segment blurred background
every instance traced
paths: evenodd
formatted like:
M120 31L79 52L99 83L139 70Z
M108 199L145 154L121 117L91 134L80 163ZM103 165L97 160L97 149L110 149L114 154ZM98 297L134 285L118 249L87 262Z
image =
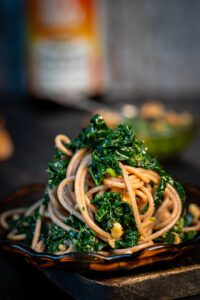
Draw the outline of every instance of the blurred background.
M159 97L164 95L171 99L192 96L197 98L200 92L199 82L200 62L199 58L200 46L200 23L199 19L200 9L200 4L198 0L174 0L165 1L153 0L135 1L121 0L73 0L45 0L39 1L35 0L0 0L0 20L1 24L0 47L0 84L1 92L13 92L22 93L30 91L30 85L34 92L44 96L44 85L46 88L45 93L61 88L69 93L72 89L78 92L93 93L90 80L96 81L96 93L102 94L106 93L115 98L121 99L136 97ZM53 80L53 71L56 78L53 87L47 86L47 82L39 82ZM68 83L74 79L73 87ZM31 76L34 82L28 83ZM86 60L91 60L88 67ZM68 74L71 67L73 74ZM87 79L93 73L93 78ZM65 80L61 79L65 73ZM84 82L80 83L81 78Z
M92 113L101 112L111 126L115 127L120 121L132 125L140 138L146 142L152 154L161 159L167 170L180 181L199 185L200 155L199 157L200 135L198 131L200 106L200 1L196 0L131 0L0 0L0 179L1 183L0 198L15 190L20 186L34 182L45 182L47 178L45 169L54 152L54 136L58 133L64 133L73 137L86 125ZM17 263L10 262L10 258L2 256L1 266L10 271L0 287L2 293L12 298L13 293L21 296L24 292L24 281L29 287L35 278L34 271L27 271L29 275L24 279L24 265L19 274ZM38 290L42 286L50 288L47 283L42 285L39 278L37 284ZM13 291L9 291L10 282L14 282ZM59 294L52 286L52 293Z

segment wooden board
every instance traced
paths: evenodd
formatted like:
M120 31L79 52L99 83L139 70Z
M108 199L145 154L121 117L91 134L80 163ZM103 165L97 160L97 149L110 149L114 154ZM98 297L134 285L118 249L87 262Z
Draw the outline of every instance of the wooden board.
M199 247L190 253L179 258L174 261L157 263L156 265L127 272L110 273L98 273L80 274L67 272L63 270L44 270L45 274L53 281L63 289L64 289L76 299L85 300L108 300L115 299L119 300L126 299L174 299L196 295L200 295L200 249Z

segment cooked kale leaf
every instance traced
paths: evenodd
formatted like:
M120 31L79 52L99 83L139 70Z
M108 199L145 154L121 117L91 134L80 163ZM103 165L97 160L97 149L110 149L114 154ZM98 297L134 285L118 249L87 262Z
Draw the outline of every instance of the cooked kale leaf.
M186 212L186 213L183 218L180 219L171 230L166 233L162 236L154 240L157 242L168 243L174 244L175 242L176 237L174 233L180 234L179 235L180 237L182 242L186 241L189 239L193 238L197 233L196 231L189 231L188 233L184 233L183 230L183 228L191 225L191 222L193 218L189 212Z
M138 244L139 236L139 234L137 230L128 229L125 233L123 237L123 239L116 241L116 245L115 243L116 248L125 248L132 247Z
M91 119L89 124L87 128L82 129L82 130L78 137L72 140L70 144L67 145L68 148L74 151L78 149L88 147L93 148L97 146L101 140L105 138L111 131L111 130L106 124L104 121L103 117L99 115L94 115Z
M47 174L48 172L48 184L51 189L58 185L65 177L66 176L66 172L67 166L69 162L69 158L62 153L61 151L56 148L56 151L52 161L51 160L48 164Z
M183 241L186 241L193 238L193 236L194 238L197 233L197 231L194 231L192 230L186 233L184 233Z
M42 199L43 200L42 204L46 207L47 207L50 200L49 196L48 191L45 191L44 195Z
M104 140L102 140L100 144L93 150L92 155L92 161L89 167L90 172L96 184L100 185L106 174L108 169L110 168L115 171L116 174L121 175L121 170L117 162L122 161L131 165L132 165L132 158L137 154L137 147L134 146L137 145L138 141L133 131L128 128L130 127L123 125L119 125L116 129L112 130L109 135L106 136Z
M19 218L10 221L10 225L11 229L16 229L18 234L25 234L26 236L26 238L24 242L30 246L32 241L33 235L35 228L36 217L34 216L20 216Z
M26 239L24 241L25 244L31 245L32 240L35 228L35 224L39 216L39 209L36 209L33 215L27 216L22 215L17 218L10 220L9 224L11 229L15 229L17 230L17 234L24 234L26 235ZM42 233L43 235L43 232Z
M106 245L104 242L100 241L99 240L93 230L86 228L85 224L84 224L74 216L70 216L70 217L66 219L65 223L75 229L76 229L80 230L78 232L74 230L69 230L68 232L52 223L51 225L47 240L47 248L48 252L55 253L59 251L59 246L65 244L66 239L67 240L71 240L72 243L74 247L77 251L84 252L93 252L102 250Z
M56 225L52 223L50 227L46 243L47 249L47 251L51 253L55 253L59 251L59 246L64 244L65 240L69 239L68 238L68 232L63 229L64 228L59 227Z
M116 248L122 247L124 248L133 246L138 244L139 237L138 230L137 230L133 214L132 209L128 203L122 201L121 193L117 193L110 191L111 192L106 192L102 195L98 195L92 200L92 204L96 206L97 210L95 214L95 219L100 226L102 228L107 231L111 231L112 227L113 227L114 223L120 223L123 229L123 235L120 240L116 242Z
M77 251L84 252L93 252L100 251L107 245L103 242L98 240L94 231L89 228L87 228L84 226L77 232L70 230L69 233L69 238Z
M179 234L180 237L183 242L184 238L184 234L183 230L184 224L184 218L181 218L170 231L166 232L165 234L160 237L156 239L155 238L155 242L165 243L174 244L176 241L176 235L174 234Z
M155 192L155 204L157 208L163 202L163 193L168 182L174 186L183 201L185 200L185 193L183 187L169 176L155 158L152 158L148 153L142 142L138 140L135 134L134 129L126 125L120 125L115 129L108 128L101 115L94 115L91 120L87 128L83 129L77 138L74 139L65 146L74 151L86 147L90 148L92 151L92 160L89 166L89 170L96 185L100 185L107 174L111 176L121 175L121 170L118 164L119 161L134 167L141 167L147 169L153 170L159 173L161 177L160 183ZM56 153L52 161L49 163L47 171L49 175L49 187L52 188L56 186L65 178L66 170L69 160L69 158L65 156L57 149Z
M27 216L22 215L17 218L11 219L9 222L10 227L11 229L15 229L17 230L17 234L24 234L26 235L26 239L24 241L25 244L31 245L35 228L35 226L36 222L40 215L39 214L39 208L38 208L34 211L33 215ZM48 229L44 222L42 227L41 236L40 234L40 239L44 241L45 243L48 232ZM43 205L47 206L49 201L49 197L47 192L45 192L43 198L40 200L43 200Z
M82 228L85 224L77 218L75 216L71 215L65 220L65 222L66 224L75 229L79 229L78 230Z
M89 228L86 228L85 224L79 220L74 216L70 216L66 221L66 225L67 224L72 227L79 230L80 231L76 232L72 230L69 231L68 236L76 250L82 252L93 252L102 250L106 245L105 243L99 240L94 232L94 231Z
M165 189L168 182L172 184L175 188L184 202L185 198L185 193L183 188L181 184L172 179L165 171L155 158L153 158L147 153L147 149L144 147L143 143L138 140L132 128L125 125L119 125L116 129L112 130L99 144L97 147L93 148L92 157L92 161L89 167L90 172L96 184L100 185L102 180L104 179L108 169L112 169L115 174L121 175L121 171L117 162L121 161L134 167L141 167L147 169L153 170L159 173L161 177L160 183L155 193L155 204L157 208L162 203L163 197L163 193Z

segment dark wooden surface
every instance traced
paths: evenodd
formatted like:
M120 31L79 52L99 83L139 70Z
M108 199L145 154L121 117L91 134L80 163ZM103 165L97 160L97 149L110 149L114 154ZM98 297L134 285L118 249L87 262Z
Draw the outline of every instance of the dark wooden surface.
M7 120L7 126L9 129L15 145L15 151L14 155L9 161L0 163L0 180L1 184L0 193L0 198L13 191L21 185L33 182L45 182L47 178L45 171L47 163L53 155L54 149L53 144L54 136L58 133L65 133L72 137L78 133L86 117L85 113L71 109L63 109L53 106L46 109L33 105L26 99L15 99L16 101L11 97L7 97L2 100L3 110ZM17 258L1 252L0 257L0 299L26 299L28 294L28 299L46 299L47 293L58 299L70 299L70 297L47 280L44 275ZM199 155L200 137L199 134L196 140L187 151L183 154L181 158L166 164L167 169L179 180L189 182L195 184L199 184L200 157ZM198 116L200 109L200 103L196 101L184 102L172 103L178 109L185 109L193 111Z
M109 274L93 273L85 274L67 273L66 271L58 270L44 270L44 273L52 280L76 297L77 300L109 300L116 299L120 300L129 299L135 299L139 300L150 299L152 300L159 299L167 300L193 296L200 297L200 257L199 253L200 247L195 250L188 253L188 254L178 258L174 261L162 262L154 264L152 268L151 266L136 269L131 271L118 272L114 274ZM77 290L77 284L79 287Z

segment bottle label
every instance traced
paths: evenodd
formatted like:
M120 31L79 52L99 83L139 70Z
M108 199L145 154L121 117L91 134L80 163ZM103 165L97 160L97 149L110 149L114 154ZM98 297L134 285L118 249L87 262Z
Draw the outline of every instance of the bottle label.
M65 40L61 41L51 41L39 40L33 44L32 54L35 59L33 63L34 81L33 81L35 89L40 89L44 94L53 93L72 93L78 90L82 92L87 92L90 87L90 81L88 63L88 59L89 55L88 50L88 44L86 40L77 40L69 41Z
M29 0L29 11L30 15L29 30L29 52L30 88L34 93L45 97L54 94L72 94L76 93L83 94L94 94L100 91L102 82L101 79L102 76L100 43L96 28L95 19L95 0Z

